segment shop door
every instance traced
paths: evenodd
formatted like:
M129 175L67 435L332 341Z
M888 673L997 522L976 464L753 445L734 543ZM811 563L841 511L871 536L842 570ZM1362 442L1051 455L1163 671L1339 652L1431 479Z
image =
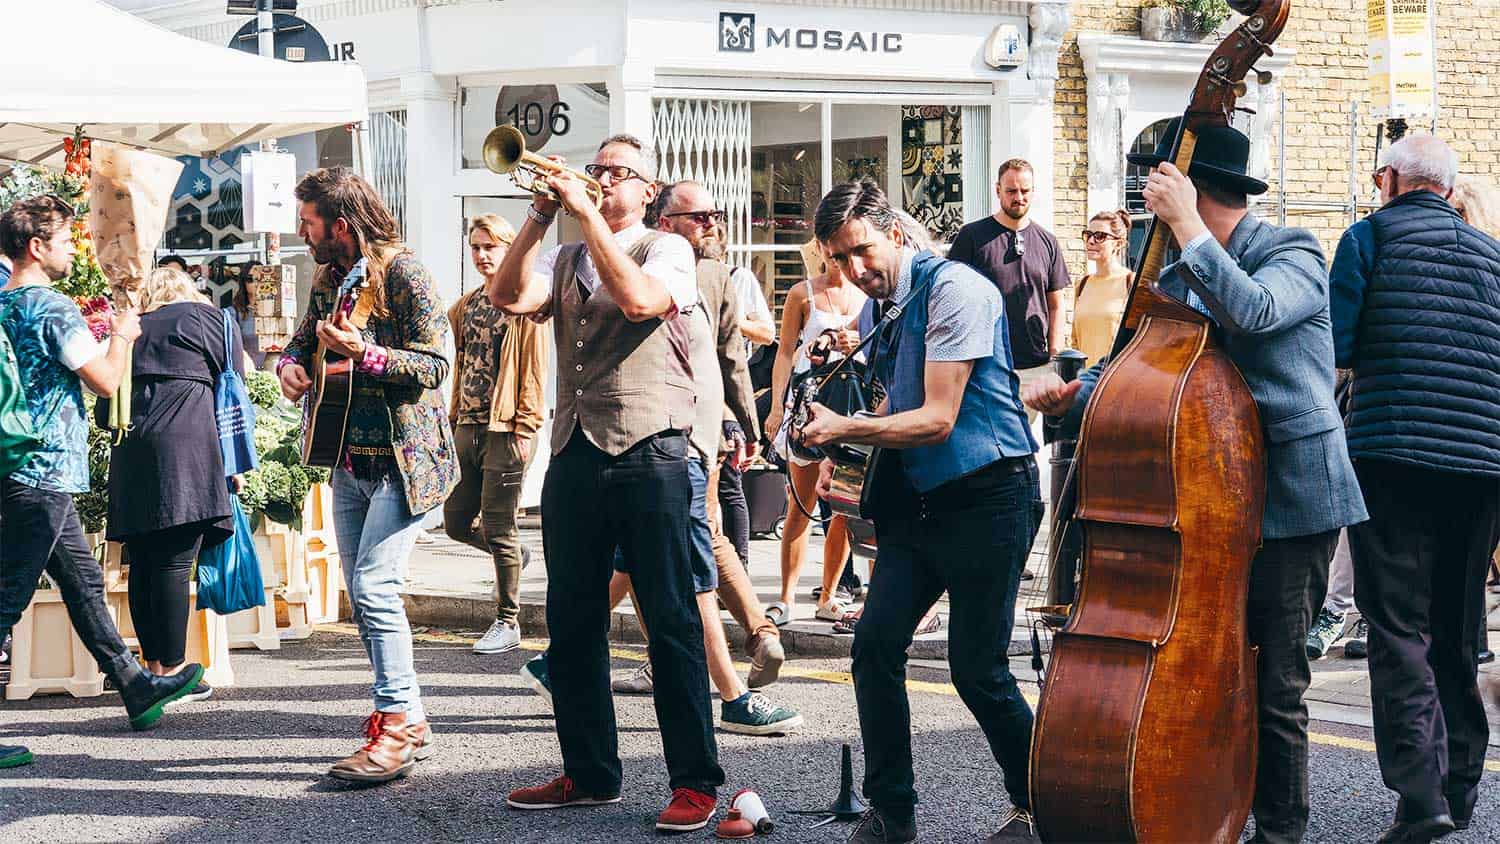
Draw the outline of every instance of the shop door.
M730 244L750 243L750 198L751 190L750 145L750 103L740 101L663 99L656 101L654 119L655 142L660 158L659 177L667 183L689 178L703 184L728 214L726 240ZM748 257L743 251L730 252L729 261L737 265L745 265Z

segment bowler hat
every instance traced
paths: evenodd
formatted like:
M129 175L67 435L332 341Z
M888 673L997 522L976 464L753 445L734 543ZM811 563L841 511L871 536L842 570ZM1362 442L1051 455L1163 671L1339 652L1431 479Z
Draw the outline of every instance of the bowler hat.
M1266 183L1247 174L1250 141L1247 136L1231 126L1208 126L1197 132L1193 159L1188 175L1226 189L1252 195L1264 194L1268 188ZM1130 154L1126 157L1131 164L1152 167L1170 159L1173 143L1179 132L1182 118L1173 118L1164 129L1155 151L1150 154Z

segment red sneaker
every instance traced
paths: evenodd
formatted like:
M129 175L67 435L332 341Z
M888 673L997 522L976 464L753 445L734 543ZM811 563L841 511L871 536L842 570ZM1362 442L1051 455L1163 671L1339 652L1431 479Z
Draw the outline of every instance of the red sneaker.
M577 791L572 780L565 776L561 776L544 785L516 790L508 795L507 804L512 808L526 810L544 810L570 807L589 806L617 803L621 801L621 797L618 793L611 795L598 795L584 794Z
M688 788L678 788L673 791L671 800L667 808L659 815L656 827L659 831L684 832L693 831L704 828L716 813L717 801L715 796L696 791Z

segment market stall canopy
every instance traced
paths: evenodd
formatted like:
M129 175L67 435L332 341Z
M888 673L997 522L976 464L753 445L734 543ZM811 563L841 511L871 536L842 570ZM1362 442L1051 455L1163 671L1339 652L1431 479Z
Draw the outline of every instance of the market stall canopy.
M0 160L62 165L61 139L81 125L85 135L173 155L208 156L268 137L286 137L332 126L362 122L368 117L364 73L354 64L324 62L301 64L264 58L184 37L94 0L49 0L9 4L6 10L7 38L0 52L0 79L5 79L0 97Z

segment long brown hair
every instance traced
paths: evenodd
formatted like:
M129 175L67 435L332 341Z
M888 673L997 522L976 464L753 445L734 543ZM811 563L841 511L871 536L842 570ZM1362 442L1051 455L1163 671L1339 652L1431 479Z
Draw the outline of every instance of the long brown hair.
M358 251L366 260L367 295L371 296L372 312L379 317L389 317L384 281L387 269L394 259L408 251L401 239L399 224L371 185L343 165L309 171L298 183L293 194L300 202L310 202L328 227L341 218L347 222ZM321 264L314 274L314 286L324 289L333 288L331 268Z

